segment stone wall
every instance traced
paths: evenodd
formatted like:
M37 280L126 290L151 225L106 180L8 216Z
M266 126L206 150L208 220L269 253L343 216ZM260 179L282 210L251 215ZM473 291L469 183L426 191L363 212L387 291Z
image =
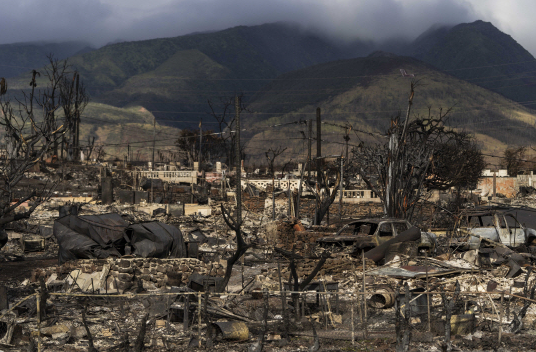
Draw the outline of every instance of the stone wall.
M76 280L80 287L79 280L91 280L91 285L85 289L81 287L82 291L93 290L103 292L125 291L137 285L140 279L144 289L152 290L169 286L177 286L188 283L191 274L196 273L211 276L224 276L224 267L219 263L205 263L196 259L190 258L165 259L151 258L121 258L119 259L87 259L67 262L55 268L43 269L37 269L32 276L32 280L37 281L42 276L49 282L63 280Z

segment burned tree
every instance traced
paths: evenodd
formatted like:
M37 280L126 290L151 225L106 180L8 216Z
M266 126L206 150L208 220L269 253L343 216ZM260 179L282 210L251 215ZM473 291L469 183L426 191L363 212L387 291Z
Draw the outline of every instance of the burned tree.
M265 157L266 157L271 175L275 175L275 168L274 170L275 159L279 156L286 151L287 147L283 148L280 146L276 148L269 148L265 153Z
M59 93L60 95L59 99L61 108L68 124L67 128L68 154L67 152L68 160L80 160L80 140L79 136L80 130L80 116L88 102L88 97L85 91L84 85L79 82L79 74L75 71L70 80L70 73L65 72L65 74L61 80ZM47 76L50 82L50 86L54 84L54 72L45 67L45 76ZM45 98L52 103L55 99L54 90L51 95ZM47 110L52 115L51 118L54 119L54 106L50 106ZM67 69L66 62L62 62L66 70ZM61 64L56 60L57 65ZM42 103L41 106L45 108Z
M350 166L353 172L359 174L370 189L376 193L382 200L385 215L400 218L411 218L413 211L425 188L447 189L453 186L461 187L465 185L476 183L485 165L481 153L472 136L466 133L455 131L444 125L452 109L443 110L439 109L438 114L434 116L430 109L427 117L417 117L410 121L410 115L414 94L415 82L412 82L405 119L401 120L400 114L393 118L386 134L387 141L382 144L354 147Z
M521 173L528 166L525 160L524 161L527 148L523 146L518 147L511 147L507 148L504 152L504 161L500 164L507 169L509 175L514 177Z
M313 270L312 270L300 283L296 266L296 260L304 259L303 257L295 253L294 249L290 252L280 248L274 246L274 251L279 254L286 258L289 262L289 268L291 275L289 278L289 287L292 287L292 290L296 292L299 291L304 291L307 287L314 279L320 271L325 263L327 259L331 257L331 253L328 251L324 251L321 255ZM292 297L295 307L299 307L298 302L299 297L297 294L293 294ZM292 286L291 283L291 278L292 280Z
M38 80L42 73L33 69L29 89L22 91L18 97L13 94L8 94L8 87L3 78L0 90L0 107L2 114L0 118L0 123L3 127L4 157L0 161L0 192L1 196L0 207L0 228L13 221L29 218L38 205L49 198L57 185L58 181L48 181L43 187L31 186L21 194L19 185L28 171L40 164L62 137L68 132L72 132L76 121L87 104L88 99L82 84L78 83L77 73L70 71L70 66L65 62L60 62L49 56L49 65L43 70L46 86L42 89L38 89ZM30 206L27 210L20 212L15 211L23 202L29 202ZM5 244L5 239L0 239L0 247Z
M438 143L433 152L432 159L427 177L424 184L426 188L444 190L454 187L459 190L465 187L476 188L477 181L481 178L482 172L486 165L485 161L479 146L472 135L464 132L458 132L449 136L445 142Z
M314 188L308 183L306 183L307 189L315 195L315 213L313 221L314 225L319 225L329 210L329 208L334 201L341 181L341 176L340 169L334 164L332 165L327 165L325 169L320 171L317 176L321 183L317 182ZM330 177L335 175L335 181L332 189L329 183Z
M216 288L218 292L223 292L228 283L232 273L233 266L246 252L251 246L244 241L244 237L241 230L242 224L242 214L241 209L242 205L241 192L241 164L240 159L235 159L237 183L236 192L236 218L234 219L222 204L221 207L223 219L229 227L235 232L236 238L236 248L235 252L231 257L227 259L227 265L224 278ZM235 151L236 155L240 155L240 99L237 95L235 98Z
M203 154L200 161L199 150L200 152L200 132L197 130L184 129L179 132L179 137L176 142L177 147L186 154L190 165L195 161L201 162L210 159L207 157L218 158L226 155L223 147L224 141L218 134L215 134L212 130L202 131L202 146Z
M218 141L218 145L221 153L224 153L227 159L228 165L233 165L237 156L239 160L245 160L245 153L246 143L241 143L238 151L234 147L236 144L236 134L232 132L236 129L236 114L232 115L236 97L231 98L221 98L220 101L219 106L210 100L207 101L210 109L210 115L217 121L218 127L217 132L220 137ZM243 95L238 95L240 110L246 110L242 104Z

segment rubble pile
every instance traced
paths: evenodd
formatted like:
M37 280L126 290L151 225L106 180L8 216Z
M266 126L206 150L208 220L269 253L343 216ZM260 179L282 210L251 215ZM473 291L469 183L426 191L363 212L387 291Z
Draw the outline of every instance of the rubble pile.
M277 226L274 232L273 232L270 244L272 244L280 248L291 251L294 250L303 254L311 254L316 245L315 244L316 240L327 235L332 235L336 229L334 227L315 225L306 230L301 221L295 218L288 218L288 219L277 222Z
M327 259L318 273L318 277L323 278L330 277L331 280L346 280L355 279L355 275L352 274L364 266L361 259L353 257L346 253L334 253ZM306 278L313 270L317 265L319 258L306 258L296 261L296 271L299 278L302 279ZM288 278L290 274L290 270L287 265L286 267L281 268L281 275L286 278ZM369 269L376 267L376 263L372 260L366 259L365 265ZM269 277L273 280L278 280L278 273L277 269L272 269Z
M246 191L243 195L243 203L245 208L250 211L259 214L263 212L265 208L265 206L266 196L251 196Z
M222 217L222 204L231 217L236 217L236 199L230 192L225 200L210 198L220 193L218 189L193 185L153 184L155 202L149 203L150 185L144 182L145 191L134 189L124 171L112 171L116 198L112 204L101 204L99 199L77 200L73 195L96 194L101 173L93 171L84 175L84 168L77 166L64 172L65 178L76 177L76 184L59 188L62 194L41 205L28 220L12 224L8 230L9 240L0 253L7 258L0 270L0 277L10 284L0 284L0 350L15 350L40 336L45 351L88 351L91 338L97 350L120 350L119 346L130 348L139 335L146 351L187 350L200 346L216 350L255 350L262 340L267 351L314 350L315 335L320 347L347 348L350 340L357 340L356 350L384 346L386 350L405 350L399 346L404 331L412 331L406 350L448 350L454 346L463 350L479 348L479 344L505 347L504 340L534 346L535 296L536 232L509 214L483 211L469 213L479 220L442 231L422 226L418 228L403 219L373 218L382 211L381 204L343 204L343 218L339 222L338 203L331 206L329 216L332 225L310 226L315 205L313 199L301 197L299 220L289 215L287 192L276 195L276 220L272 221L271 184L266 193L248 185L242 195L242 233L247 250L235 263L225 292L215 293L216 289L237 249L236 232L228 227ZM94 225L103 214L112 213L115 224L122 224L120 230L106 223L99 235L74 220L75 214L60 218L65 226L98 242L100 247L91 244L91 259L84 259L74 246L73 256L60 265L54 265L63 249L51 232L64 206ZM180 251L172 251L165 240L181 232ZM118 198L129 199L133 192L144 192L138 202L118 202ZM301 291L292 293L294 266ZM15 259L20 261L20 271L8 272L16 267ZM426 220L430 215L421 209L419 216ZM38 320L37 301L44 315ZM148 231L158 223L162 231ZM102 260L103 250L112 253ZM112 230L116 231L111 241L107 241ZM188 204L194 200L208 205ZM365 346L368 340L378 344ZM523 201L531 202L529 194Z

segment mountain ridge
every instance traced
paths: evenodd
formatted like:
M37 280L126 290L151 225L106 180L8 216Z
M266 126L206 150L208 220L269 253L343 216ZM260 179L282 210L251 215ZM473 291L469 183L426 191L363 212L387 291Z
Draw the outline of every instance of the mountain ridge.
M536 99L536 79L532 73L536 70L536 59L513 38L497 29L492 23L479 20L471 23L463 23L449 28L441 27L427 31L406 48L404 54L409 55L428 63L457 77L474 83L501 94L510 99L519 102L531 102Z
M275 23L256 26L239 26L216 32L190 34L185 36L111 44L94 51L70 58L70 62L79 71L95 102L123 108L142 106L151 112L161 123L183 128L196 128L200 119L210 120L207 100L215 101L242 93L244 102L254 113L247 115L252 124L274 123L288 120L277 116L308 117L319 106L332 107L331 122L345 122L333 117L344 109L342 103L360 105L363 111L389 111L384 118L397 109L405 109L402 103L407 92L387 78L409 81L399 73L401 69L421 80L423 72L434 79L426 83L430 89L425 95L427 105L435 108L452 106L470 96L487 108L481 112L471 108L467 113L472 131L490 137L485 139L501 145L531 142L533 128L533 111L519 106L505 97L513 98L518 101L536 101L528 66L518 65L519 61L534 61L533 57L510 36L501 32L489 22L478 21L454 26L434 26L407 45L404 41L379 44L365 41L335 45L327 39L288 24ZM491 123L484 114L501 119L499 132L478 130L479 124ZM367 130L382 132L370 115L368 120L355 119ZM387 50L390 45L408 53L403 57L373 50ZM505 132L509 125L521 131L519 140L514 139L515 132ZM503 102L497 113L491 108L496 100ZM461 124L468 122L457 116L451 121ZM384 107L386 99L401 104ZM499 95L494 95L483 88L493 89ZM504 106L509 106L513 113L507 114ZM21 81L20 87L27 86L27 81ZM368 56L355 59L355 55Z
M536 135L536 115L534 111L512 101L499 94L452 76L414 58L388 55L372 55L368 57L331 62L284 74L269 85L265 92L255 96L247 107L249 112L245 114L242 124L246 130L251 130L249 146L260 151L254 158L262 158L262 148L288 146L294 151L303 151L303 134L307 129L300 124L291 122L315 119L315 107L321 107L323 126L327 134L321 136L328 146L322 148L326 154L340 154L343 147L344 126L349 125L355 133L351 136L355 147L361 141L378 144L388 127L389 119L399 113L404 114L407 108L407 101L411 81L417 82L411 118L417 115L425 116L430 112L434 114L452 108L447 121L448 126L477 135L486 153L498 155L510 144L530 144ZM400 69L406 70L408 74L415 74L415 78L401 76ZM330 79L325 77L343 77L347 80ZM301 92L300 96L294 96L289 92ZM274 128L268 126L291 126Z
M89 43L82 41L73 41L57 42L40 41L36 42L25 42L6 44L0 44L0 77L9 78L18 76L33 69L37 69L45 66L48 62L47 56L51 54L57 59L62 60L73 56L82 54L94 50Z

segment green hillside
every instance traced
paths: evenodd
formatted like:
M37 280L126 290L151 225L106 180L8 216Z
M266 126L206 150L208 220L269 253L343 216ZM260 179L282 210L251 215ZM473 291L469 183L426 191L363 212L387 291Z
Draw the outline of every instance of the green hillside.
M534 75L536 68L536 59L510 36L500 31L489 22L477 21L476 22L460 24L451 28L443 27L432 28L421 35L404 51L407 55L415 57L455 76L499 93L513 100L532 107L536 98L536 79Z
M121 108L99 103L89 103L84 112L81 118L80 135L82 145L87 145L89 138L95 137L95 144L103 146L108 158L119 158L121 161L127 153L129 143L135 155L139 156L139 160L149 160L152 153L153 127L154 116L146 109L140 106L133 106L126 108ZM174 143L178 136L179 130L175 128L161 125L157 121L155 131L155 149L160 151L167 150L176 151Z
M68 42L50 43L45 42L4 44L0 45L0 77L11 78L19 75L32 69L38 69L48 63L47 55L52 54L58 59L64 59L75 55L84 53L93 50L89 44L85 42L73 41Z
M344 129L335 125L344 126L347 122L356 130L382 134L388 127L389 119L400 111L406 112L411 79L400 75L400 69L404 69L418 80L412 112L416 115L427 115L431 106L431 114L436 114L439 108L453 108L447 124L457 129L474 132L482 143L485 151L495 154L499 153L509 144L531 144L535 136L536 113L495 93L437 70L431 66L409 57L401 57L383 53L375 53L368 57L326 63L282 75L272 82L266 91L256 96L247 107L251 113L244 114L243 123L246 129L251 130L251 156L262 158L265 150L280 145L292 147L292 151L286 156L291 157L293 153L301 153L302 159L306 150L306 141L301 131L308 132L304 124L288 124L296 120L315 119L316 106L321 108L324 134L322 138L325 142L322 154L340 154L344 144ZM383 140L376 135L360 132L351 134L351 144ZM280 127L267 127L286 123Z
M196 123L183 122L206 118L207 99L216 100L242 92L247 96L260 89L279 74L324 62L366 54L372 49L372 43L358 41L343 47L334 44L315 35L304 32L295 26L281 23L276 23L250 27L240 26L217 32L188 35L172 38L165 38L109 45L92 52L70 58L70 62L80 73L94 100L117 106L141 105L154 112L158 119L181 126L195 126Z

